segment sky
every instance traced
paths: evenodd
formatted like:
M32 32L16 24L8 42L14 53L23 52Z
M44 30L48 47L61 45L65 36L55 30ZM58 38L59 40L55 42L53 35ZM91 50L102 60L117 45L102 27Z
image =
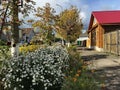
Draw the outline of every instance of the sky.
M35 0L36 4L36 8L37 6L41 7L45 5L45 3L50 3L51 7L55 8L56 12L59 13L59 12L64 10L64 9L68 8L72 5L77 6L77 7L80 11L80 14L82 18L82 21L84 25L84 29L85 31L88 27L89 22L90 20L90 16L92 11L101 11L105 10L103 11L110 10L120 10L120 0Z

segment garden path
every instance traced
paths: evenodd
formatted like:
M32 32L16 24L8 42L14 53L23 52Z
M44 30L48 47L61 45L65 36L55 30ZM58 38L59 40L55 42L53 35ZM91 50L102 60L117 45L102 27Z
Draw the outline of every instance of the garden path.
M105 87L106 87L105 90L120 90L120 56L117 56L115 55L102 52L97 52L97 51L85 48L78 47L77 49L79 53L80 51L81 57L82 59L89 63L90 63L89 68L96 69L96 71L104 81Z

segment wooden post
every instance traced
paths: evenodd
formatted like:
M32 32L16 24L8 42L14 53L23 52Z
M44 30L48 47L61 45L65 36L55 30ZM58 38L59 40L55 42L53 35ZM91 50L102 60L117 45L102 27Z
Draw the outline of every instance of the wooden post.
M120 30L117 31L119 31L118 38L118 46L119 56L120 54Z
M116 49L117 53L116 51L117 55L119 55L119 49L118 51L119 47L118 48L119 40L119 31L117 29L116 34L117 39L116 42L116 47L117 51Z
M117 54L120 55L120 30L117 30Z
M111 31L110 33L110 54L111 52L111 48L112 40L111 42L112 36Z

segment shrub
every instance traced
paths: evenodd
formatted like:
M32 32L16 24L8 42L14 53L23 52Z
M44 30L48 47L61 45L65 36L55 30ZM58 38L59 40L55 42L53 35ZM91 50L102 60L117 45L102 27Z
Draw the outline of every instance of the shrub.
M11 57L10 53L9 46L2 45L1 47L0 45L0 70L1 72L1 68L3 67L3 62L6 58L7 59ZM0 81L0 90L4 90L2 88L2 83ZM1 78L1 74L0 76Z
M61 83L62 84L64 77L65 76L63 72L64 72L67 67L68 63L68 55L66 49L65 49L60 46L56 46L54 47L50 47L44 48L37 50L34 52L29 53L26 57L22 56L12 58L11 60L7 60L4 65L1 72L2 76L2 78L1 78L4 85L4 88L10 90L45 90L59 90L58 87L60 88Z
M81 60L81 58L80 53L77 53L76 48L74 45L72 48L72 46L68 48L67 48L69 55L69 60L70 58L69 63L69 68L67 73L69 76L73 74L73 75L76 74L77 70L81 69L79 70L81 70L83 65L83 60ZM72 72L72 73L71 74L71 72Z
M78 72L74 77L70 77L72 76L66 78L64 82L63 86L61 90L101 90L101 89L98 82L97 83L94 77L94 76L87 75L87 73L82 73L78 74Z
M0 40L0 45L6 45L6 42L2 40Z
M39 47L40 49L40 45L27 45L29 46L26 45L24 46L19 47L20 54L21 53L23 53L32 52L38 49Z
M98 77L94 75L96 74L92 75L94 74L89 71L91 70L88 70L87 65L81 58L80 55L81 54L76 51L76 47L75 46L73 47L68 48L69 58L70 59L69 62L69 67L66 73L66 76L62 86L62 89L60 90L100 90L100 82L99 84L98 79L95 78Z
M1 70L3 60L10 58L11 54L10 56L10 51L8 46L3 45L1 46L0 47L0 68Z
M7 46L3 45L4 46L0 46L0 59L4 59L10 56L10 53L9 50L10 52L9 48L11 47Z

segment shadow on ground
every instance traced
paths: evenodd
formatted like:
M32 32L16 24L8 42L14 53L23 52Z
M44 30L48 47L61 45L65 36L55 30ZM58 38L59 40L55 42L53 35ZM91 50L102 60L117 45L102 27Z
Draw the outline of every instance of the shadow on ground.
M102 90L120 90L120 65L119 61L120 57L117 57L113 55L102 52L103 53L97 52L92 49L82 48L80 47L76 50L81 53L81 58L85 61L92 61L96 64L102 66L101 64L105 64L106 66L101 68L97 70L96 69L97 76L98 74L105 85L105 89ZM100 64L97 64L98 62ZM97 63L95 63L96 61ZM101 63L102 62L104 63Z
M81 58L86 61L92 60L96 60L105 58L109 55L102 53L96 53L94 52L95 50L91 48L79 47L77 47L77 51L81 53L82 53L82 52L86 54L82 55L81 54Z
M105 88L106 86L105 90L120 90L120 66L113 66L115 67L110 67L104 68L100 70L97 70L96 72L99 76L100 74L101 79L103 79L104 80Z
M92 55L85 55L81 56L82 59L86 61L95 60L97 60L107 58L107 55L103 54L96 54Z

